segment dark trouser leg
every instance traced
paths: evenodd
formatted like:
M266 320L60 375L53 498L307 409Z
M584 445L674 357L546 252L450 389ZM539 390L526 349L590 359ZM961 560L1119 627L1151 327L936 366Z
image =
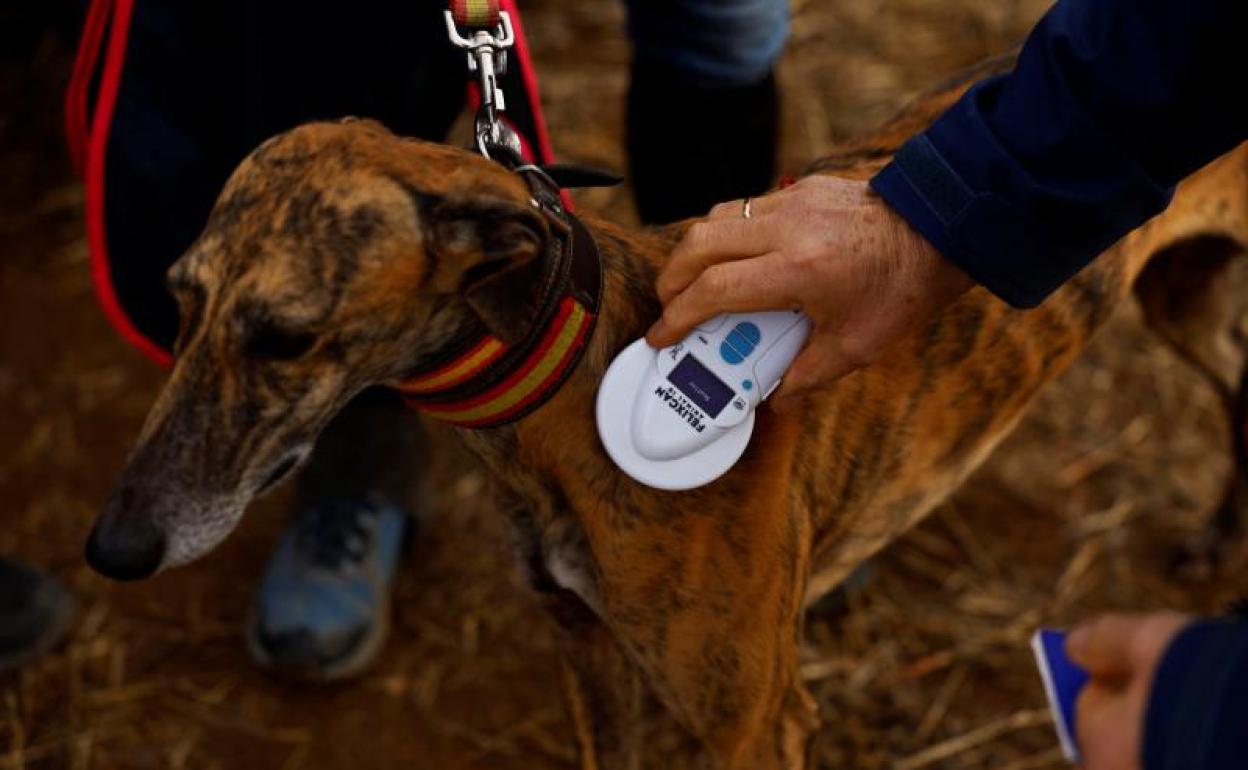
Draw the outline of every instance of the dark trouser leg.
M302 506L328 499L361 499L375 494L413 511L421 506L420 458L427 450L427 440L418 418L408 410L396 393L375 388L358 396L335 418L318 439L316 448L297 480L298 504Z
M787 1L779 0L630 0L630 29L634 43L634 60L628 104L628 146L630 170L641 218L648 223L663 223L704 214L714 203L764 193L773 180L778 129L778 97L773 69L788 31Z
M108 150L106 212L112 278L122 304L142 332L163 346L170 346L176 327L176 308L164 289L164 272L197 237L226 178L243 157L269 136L309 121L355 116L377 119L397 133L440 141L463 104L464 56L447 43L442 17L445 0L392 3L381 0L359 0L350 6L290 1L186 3L179 0L137 0ZM410 483L419 470L409 457L419 434L416 422L368 394L352 404L328 431L301 476L295 521L281 540L265 575L250 633L253 650L261 662L322 677L346 676L365 666L384 639L389 590L413 496Z
M717 89L673 83L670 72L644 65L634 68L629 98L629 165L639 213L644 223L660 224L705 214L715 203L764 193L774 177L777 124L777 95L774 76L769 73L760 83Z
M105 203L110 273L120 301L140 332L168 349L177 330L176 308L164 285L166 270L200 234L219 191L242 158L267 138L306 122L355 116L377 119L397 133L437 141L443 139L464 100L463 56L447 42L442 20L443 0L391 3L384 0L357 0L346 13L341 5L275 0L259 3L231 0L192 4L178 0L136 0L108 147Z
M425 437L419 423L392 391L371 390L355 398L324 431L311 458L298 477L297 515L272 556L256 598L256 608L248 635L253 656L262 664L287 672L329 680L357 674L375 658L386 636L390 588L410 523L408 513L420 510L420 458L425 449Z
M19 665L55 645L64 635L72 615L72 601L62 586L53 578L26 565L0 556L0 673Z

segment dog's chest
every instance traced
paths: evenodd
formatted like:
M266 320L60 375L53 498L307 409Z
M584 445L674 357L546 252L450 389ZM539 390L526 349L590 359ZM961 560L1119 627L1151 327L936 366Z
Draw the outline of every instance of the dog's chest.
M597 584L587 555L581 548L555 548L545 553L545 567L552 581L559 587L575 594L597 615L602 616L601 602Z
M538 523L533 516L523 513L512 519L518 538L517 546L525 566L530 584L539 591L567 591L574 594L597 615L601 616L602 605L596 568L584 534L574 516L564 510Z

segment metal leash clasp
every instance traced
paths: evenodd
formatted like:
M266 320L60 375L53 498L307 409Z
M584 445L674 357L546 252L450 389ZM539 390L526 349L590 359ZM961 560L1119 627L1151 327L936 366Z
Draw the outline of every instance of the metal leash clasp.
M449 38L455 46L466 51L469 71L478 74L480 101L475 120L475 132L478 151L487 158L491 157L487 147L491 145L506 147L517 155L521 155L521 143L517 133L498 117L506 108L504 95L497 78L506 73L508 60L507 53L516 40L509 15L505 10L498 13L499 23L493 31L483 29L472 32L470 37L461 36L451 11L446 10L445 18Z

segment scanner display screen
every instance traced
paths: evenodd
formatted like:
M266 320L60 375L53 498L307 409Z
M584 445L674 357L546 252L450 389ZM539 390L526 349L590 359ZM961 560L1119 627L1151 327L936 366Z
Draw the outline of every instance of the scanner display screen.
M734 395L733 390L725 384L702 364L692 354L687 354L676 366L669 375L668 380L691 401L713 419L721 412Z

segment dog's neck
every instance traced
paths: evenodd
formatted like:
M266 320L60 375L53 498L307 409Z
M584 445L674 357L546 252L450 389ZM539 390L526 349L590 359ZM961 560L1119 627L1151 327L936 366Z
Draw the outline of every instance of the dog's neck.
M602 309L592 336L579 363L558 392L546 404L514 425L488 430L461 430L466 446L484 461L504 487L525 496L545 494L550 486L537 481L568 473L607 482L614 487L625 478L601 449L585 452L586 447L599 447L595 424L594 407L597 389L611 361L620 350L641 336L659 315L660 307L654 287L657 271L684 229L682 225L640 232L630 231L590 217L582 219L597 242L602 261L604 288Z
M631 232L600 220L590 219L585 222L598 243L603 267L604 299L598 327L589 343L583 365L578 373L580 378L590 380L595 390L612 359L626 346L641 336L658 317L661 309L655 288L658 271L687 225L682 224L638 232Z

